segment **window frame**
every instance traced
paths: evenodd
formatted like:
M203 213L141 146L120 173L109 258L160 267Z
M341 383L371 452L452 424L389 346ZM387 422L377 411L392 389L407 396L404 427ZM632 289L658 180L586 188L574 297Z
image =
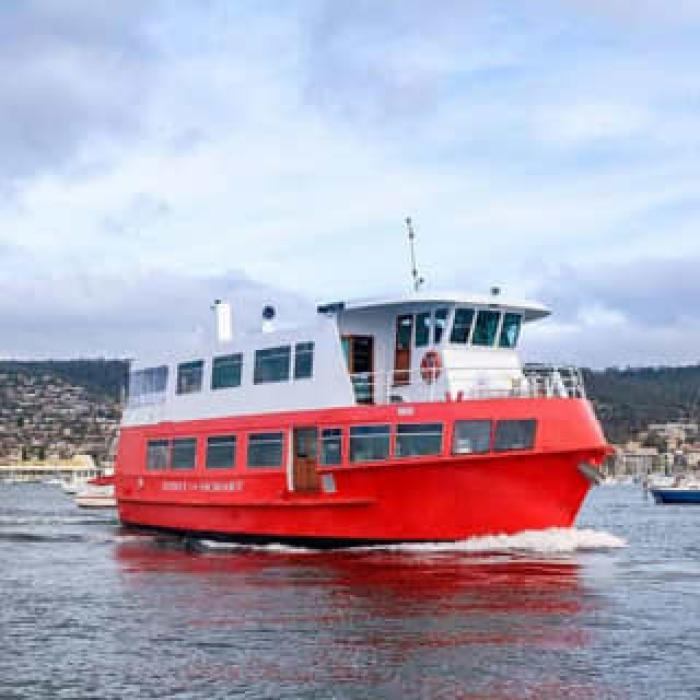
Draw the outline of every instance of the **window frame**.
M197 467L198 438L194 437L178 437L170 440L169 460L168 469L175 471L194 471ZM192 443L192 464L187 466L175 466L175 456L178 446L176 443ZM182 444L178 447L182 449Z
M416 312L414 323L415 328L414 337L414 344L416 348L421 348L430 346L433 335L433 312L431 311Z
M523 313L511 312L506 311L502 315L500 326L498 333L498 348L507 349L516 349L519 339L523 321ZM512 345L503 344L504 332L506 329L506 324L508 317L514 317L517 321L515 336Z
M165 438L151 438L146 441L146 472L154 471L153 472L165 471L169 469L171 448L169 439ZM151 464L151 448L155 446L157 442L159 447L165 447L165 460L163 466L155 466Z
M494 452L527 451L535 450L538 428L538 422L536 418L525 418L523 419L502 419L495 422L492 441L492 448ZM529 437L529 444L523 446L519 445L515 446L510 445L506 446L499 446L498 441L499 435L498 431L500 426L504 424L515 424L513 423L530 424L532 427Z
M155 367L148 367L130 371L128 376L127 393L127 406L139 406L164 400L167 391L169 371L168 365L160 365Z
M253 383L256 385L264 384L289 382L291 378L292 362L291 364L292 347L290 343L286 345L282 345L255 349L254 356ZM264 378L260 376L263 370L262 365L266 358L261 358L262 353L271 353L276 350L281 357L287 356L282 362L286 362L286 376L281 376L273 378Z
M318 453L318 467L329 468L344 466L345 433L343 427L327 426L319 428L317 455ZM332 431L337 433L334 437L338 439L340 447L337 462L324 462L324 447L326 443L325 433Z
M434 345L440 345L445 337L445 333L450 327L450 307L439 307L434 310L433 318L432 339Z
M412 422L410 423L397 423L394 427L394 450L393 455L395 459L412 459L424 457L434 457L444 455L445 447L445 424L442 422ZM414 438L421 435L432 437L439 435L439 442L437 451L410 453L412 454L400 454L399 446L401 442L401 437L409 437ZM439 427L439 434L437 431L433 432L417 430L416 432L405 431L402 435L402 429L432 428Z
M392 458L393 446L392 425L389 423L375 423L373 424L361 424L349 426L348 439L348 460L350 464L365 464L379 462L386 462ZM383 427L387 430L378 431L371 433L366 433L365 437L377 436L375 439L386 439L386 456L378 457L373 456L367 459L353 459L353 440L357 440L360 436L359 435L353 436L353 431L365 429L382 429Z
M211 377L210 387L212 391L217 391L223 389L227 389L240 387L242 382L243 364L243 353L239 352L216 356L212 358ZM237 383L229 384L215 384L217 368L221 371L221 365L227 361L232 366L237 366Z
M494 420L489 418L474 418L472 419L457 419L453 421L452 428L450 452L452 456L458 456L481 455L487 454L492 451L494 432ZM456 449L457 441L456 437L457 435L458 426L464 424L485 424L487 428L486 435L486 444L485 449L466 451L459 451Z
M293 380L313 379L314 373L315 345L315 341L303 341L295 343L294 350ZM309 358L308 370L308 374L304 374L300 373L299 360L300 357Z
M276 431L269 431L253 432L246 434L246 456L245 463L246 469L251 469L255 470L262 469L278 470L285 467L285 439L286 431L282 430ZM250 460L251 450L251 442L256 441L257 443L257 438L262 438L262 436L280 436L280 455L279 464L251 464ZM273 440L268 438L267 442L273 442ZM264 443L264 440L259 441Z
M204 368L205 362L202 358L198 360L191 360L186 362L178 363L176 373L176 395L186 395L200 393L203 387ZM199 375L198 378L199 380L196 388L190 388L184 389L182 385L183 379L190 370L198 371Z
M220 434L218 435L211 435L207 436L205 445L204 464L205 469L217 471L228 469L235 469L237 464L238 442L238 438L236 434L228 434L226 435ZM228 444L232 443L233 448L232 453L233 457L230 464L222 465L214 465L210 463L210 449L214 440L223 441L218 443L218 446L225 446L224 440L228 440ZM213 446L217 446L216 442Z
M492 348L496 347L499 339L499 333L503 314L501 309L479 308L475 316L471 333L470 344L475 347ZM484 317L494 315L496 316L496 324L493 333L492 341L489 343L476 342L477 338L476 337L479 325L479 321L482 316Z
M477 309L471 307L463 306L454 308L452 320L449 330L450 330L449 339L450 344L466 346L470 344L475 326L477 314ZM468 325L466 326L467 330L463 341L455 339L455 334L457 327L457 320L460 312L471 313ZM460 323L461 328L465 327L465 323Z

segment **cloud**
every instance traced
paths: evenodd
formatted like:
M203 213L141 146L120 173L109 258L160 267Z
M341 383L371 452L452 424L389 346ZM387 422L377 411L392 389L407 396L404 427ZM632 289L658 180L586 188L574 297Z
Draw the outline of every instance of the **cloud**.
M408 266L403 218L410 213L416 224L420 265L433 287L537 289L557 305L559 323L542 324L541 341L547 352L569 349L584 362L624 362L623 351L639 358L679 357L691 352L676 330L693 311L674 312L666 323L663 306L640 287L641 270L674 288L692 272L673 263L654 265L654 259L696 260L700 254L697 161L700 82L694 12L684 6L682 23L655 3L554 1L536 4L446 1L436 8L419 0L266 3L194 2L42 2L4 3L0 25L9 39L0 46L0 195L13 191L0 207L1 350L22 355L80 352L129 353L190 332L232 269L321 301L405 289ZM620 283L591 273L602 261ZM175 299L179 314L163 314Z
M133 0L108 4L79 0L60 2L29 1L4 3L0 9L0 24L3 39L0 43L0 125L0 188L8 189L15 180L29 177L38 171L65 166L85 142L97 137L118 138L138 130L141 117L147 100L156 59L145 26L150 13L146 4Z
M555 312L552 320L530 328L530 339L526 343L528 356L545 353L548 359L567 360L593 366L651 364L674 364L700 362L700 278L697 274L700 264L700 256L689 258L643 259L620 263L601 260L594 266L570 266L542 271L542 278L533 291L534 295L548 303Z
M114 357L135 357L176 349L187 350L212 337L215 323L210 308L216 298L228 299L232 302L234 333L247 333L259 327L261 308L271 302L277 310L280 325L309 321L315 317L315 307L299 296L252 280L237 270L224 275L205 277L182 276L163 269L141 270L127 277L116 277L80 272L27 276L11 283L0 281L0 356L9 358L97 356Z

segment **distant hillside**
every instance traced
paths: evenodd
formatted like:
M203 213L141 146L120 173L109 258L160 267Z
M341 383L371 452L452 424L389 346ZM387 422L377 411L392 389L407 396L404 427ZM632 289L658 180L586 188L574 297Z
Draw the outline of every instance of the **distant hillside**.
M697 421L700 404L700 365L672 367L609 369L598 371L585 370L584 374L588 395L594 401L598 414L604 425L608 439L614 442L625 440L630 435L650 423L683 420Z
M601 371L583 370L589 397L594 401L598 414L604 425L608 439L616 442L621 441L649 423L670 421L690 418L696 421L700 405L700 365L681 367L609 369ZM127 381L128 362L122 360L91 360L27 361L0 361L0 372L20 372L35 376L47 373L84 388L97 398L119 400Z
M16 361L0 361L0 372L13 373L21 373L36 377L47 374L60 378L74 385L82 387L91 394L100 399L120 400L127 382L128 362L123 360L89 359L80 359L76 360Z

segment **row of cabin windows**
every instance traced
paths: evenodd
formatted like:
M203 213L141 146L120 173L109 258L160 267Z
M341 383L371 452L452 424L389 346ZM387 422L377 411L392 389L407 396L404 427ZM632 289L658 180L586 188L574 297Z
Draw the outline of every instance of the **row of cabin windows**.
M474 420L454 421L452 453L456 455L485 453L491 451L525 450L534 448L536 420L504 420L496 422L495 429L491 420ZM439 455L443 452L443 423L411 424L396 425L394 457L399 458ZM391 425L377 425L353 426L349 428L349 462L356 463L389 460L391 451ZM167 469L187 470L196 468L197 438L179 438L171 440L149 440L147 446L147 468L154 471ZM267 467L281 467L283 463L284 434L280 431L248 434L247 449L247 464L248 468ZM231 468L236 467L237 435L222 435L207 438L205 464L207 469ZM319 466L337 466L342 464L343 444L343 430L339 428L322 428L319 434Z
M194 469L196 465L196 454L197 442L196 438L179 438L171 440L150 440L147 444L147 468L153 471L169 469L177 470L184 469ZM278 432L250 434L248 437L247 467L276 467L282 465L283 445L283 432ZM205 464L207 469L231 468L236 467L237 435L222 435L207 438Z
M470 343L475 346L492 347L497 343L498 347L512 349L517 344L522 318L520 314L507 312L503 314L499 311L488 309L475 310L471 308L457 307L455 311L449 339L452 344L465 344ZM416 347L424 347L433 344L441 344L447 326L448 308L437 308L434 312L428 311L415 314L415 335L414 342ZM410 314L402 317L398 329L397 347L410 347L413 319Z
M314 342L295 343L294 350L293 373L292 369L292 349L290 345L262 349L255 351L254 384L289 381L291 375L296 380L311 378L313 374L314 354ZM131 372L129 384L129 397L131 402L138 402L140 398L165 392L168 378L168 366L161 366ZM211 375L211 390L239 387L241 383L243 360L242 352L213 357ZM204 375L204 360L196 360L179 364L177 368L176 394L198 393L202 390Z
M292 349L290 345L255 350L253 384L289 381L291 375L296 380L311 378L313 374L314 342L300 342L295 345L294 352L293 375L292 371ZM243 362L242 352L228 355L214 357L212 362L211 383L211 390L237 387L241 385ZM202 390L204 371L204 360L197 360L179 364L177 370L177 382L176 393L181 394L197 393Z

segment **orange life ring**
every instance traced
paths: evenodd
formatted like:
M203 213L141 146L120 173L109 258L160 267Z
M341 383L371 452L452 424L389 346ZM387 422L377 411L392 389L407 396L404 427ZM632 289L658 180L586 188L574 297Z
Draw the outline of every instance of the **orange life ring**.
M437 380L440 376L442 369L442 362L439 353L435 351L427 351L423 357L420 364L420 373L423 380L424 381L429 384Z

